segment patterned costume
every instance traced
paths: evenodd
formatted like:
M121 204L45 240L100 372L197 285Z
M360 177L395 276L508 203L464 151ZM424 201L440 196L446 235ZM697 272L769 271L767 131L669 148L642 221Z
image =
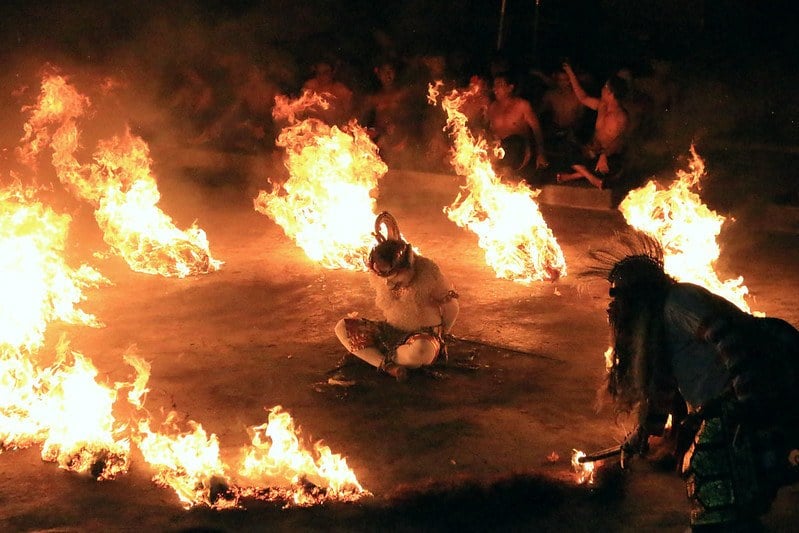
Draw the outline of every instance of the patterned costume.
M337 326L337 335L351 353L400 378L396 371L398 367L414 368L431 364L447 354L443 336L453 324L458 312L457 293L432 260L415 254L411 246L401 238L396 222L389 213L380 213L375 225L378 243L369 255L370 283L375 291L375 303L386 319L378 321L361 318L344 318ZM380 233L381 223L388 226L388 238Z
M683 457L681 472L687 484L691 526L700 530L703 526L745 528L758 522L760 516L767 512L780 487L799 480L797 460L799 445L799 331L781 319L753 317L721 297L694 284L677 282L663 271L662 250L658 242L643 234L623 236L619 241L627 248L626 254L605 250L591 252L599 263L591 273L604 273L611 284L609 314L613 340L613 353L607 387L619 411L632 411L638 414L639 426L624 445L627 452L645 453L649 435L661 435L666 414L673 413L680 423L681 441L691 443Z

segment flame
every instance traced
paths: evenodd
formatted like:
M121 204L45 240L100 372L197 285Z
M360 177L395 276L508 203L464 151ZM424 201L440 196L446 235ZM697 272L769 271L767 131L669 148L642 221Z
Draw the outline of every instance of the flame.
M460 110L466 101L474 96L478 88L474 86L464 92L454 90L442 99L441 104L447 115L447 127L454 144L451 161L456 173L466 177L466 184L453 203L443 211L459 226L466 227L478 235L479 246L485 250L487 264L493 268L497 277L523 283L542 280L555 280L567 274L563 252L546 224L535 200L540 191L533 191L523 182L514 185L502 183L492 167L486 140L481 137L475 138L468 128L466 115ZM432 105L438 101L440 83L430 85L428 99Z
M264 494L260 487L274 487L275 483L288 482L288 487L277 491L267 491L268 500L279 494L284 498L288 497L294 505L305 506L320 503L326 500L355 501L371 493L364 490L344 458L334 453L320 441L314 444L315 456L302 446L292 418L281 406L275 406L269 412L268 423L252 427L253 435L252 443L245 454L239 474L256 482L256 489L249 491L255 495Z
M238 477L245 479L247 484L234 485L228 475L230 468L221 460L219 440L215 434L208 435L200 423L189 421L190 431L180 431L176 422L177 415L172 411L164 423L165 431L155 432L150 429L150 420L142 419L138 425L139 435L134 439L145 460L156 472L153 479L158 485L173 488L185 508L201 505L219 509L239 506L240 497L249 497L271 501L284 501L286 506L310 506L330 500L343 501L354 501L371 494L362 487L344 459L319 441L314 447L317 458L301 444L293 419L279 405L271 408L268 423L252 428L253 436L251 445L245 450L238 471Z
M171 429L164 433L150 431L150 420L141 420L138 425L139 435L136 439L137 445L147 463L156 470L153 481L160 486L169 487L174 490L185 508L202 504L216 508L232 507L236 505L236 501L218 497L218 492L215 487L227 488L228 482L225 472L227 468L221 460L218 439L215 434L208 435L201 424L189 420L192 431L178 432L175 423L176 414L172 411L164 424Z
M64 259L70 216L58 214L35 199L36 190L18 183L0 190L0 291L3 295L0 311L0 346L23 347L30 351L41 347L48 322L61 321L71 324L83 324L97 327L102 326L95 317L75 308L84 299L83 290L108 282L100 273L85 264L75 269L68 266Z
M129 470L132 444L136 444L144 459L155 471L154 482L173 488L186 508L202 503L216 509L237 506L239 496L254 488L231 488L216 435L206 433L201 424L190 421L191 431L178 430L174 413L167 418L163 432L151 431L151 418L144 409L151 364L129 353L122 358L136 372L132 382L99 383L97 368L84 355L69 350L65 339L58 344L54 363L48 366L40 361L45 330L52 321L101 327L96 318L76 308L86 289L108 281L87 265L72 270L63 260L70 216L58 215L35 199L37 190L16 183L0 190L0 288L6 296L0 303L0 452L41 444L41 457L68 470L91 475L98 480L111 479ZM99 143L91 165L81 165L73 155L78 148L77 120L90 103L58 75L44 79L41 97L25 127L25 144L17 150L19 157L34 169L43 148L53 149L52 161L60 180L75 195L94 204L95 215L108 244L139 271L181 276L216 269L221 263L211 258L203 232L197 228L180 233L156 206L160 195L150 171L148 148L145 142L129 133ZM271 452L262 436L255 439L249 457L256 461L264 454L285 461L250 465L250 474L264 473L265 464L272 464L271 479L289 487L276 490L259 488L258 497L266 490L275 498L287 498L294 504L309 505L331 499L353 501L369 493L362 488L344 459L319 442L315 447L317 460L294 462L289 457L312 457L299 444L291 418L277 406L263 435L280 444ZM124 423L113 411L128 409L130 421Z
M88 358L79 353L69 351L67 343L62 339L57 347L56 360L50 367L39 366L32 355L27 355L20 350L4 349L0 362L0 449L18 449L40 444L42 448L41 456L43 460L58 463L59 467L75 472L88 474L97 479L111 479L127 471L130 463L130 439L126 436L127 425L116 420L113 411L118 399L117 390L130 385L125 383L117 383L110 387L97 382L97 370Z
M678 170L676 179L667 187L662 187L654 180L628 193L619 206L628 224L659 239L665 249L664 270L678 280L703 286L733 303L748 313L749 307L745 299L749 291L743 283L743 277L721 281L714 269L714 264L720 255L720 248L716 240L726 219L707 207L693 189L698 189L700 180L705 174L705 165L692 144L690 150L691 158L688 171Z
M579 459L586 456L584 452L574 449L572 454L571 463L576 476L576 480L578 484L594 484L595 466L595 462L590 462L580 463Z
M278 95L273 113L276 119L287 119L289 123L281 132L275 144L285 148L285 165L289 172L289 179L281 185L275 184L272 192L260 191L254 202L255 210L272 218L304 251L309 258L326 268L335 269L365 270L364 260L375 240L370 232L374 224L375 215L375 200L372 195L380 179L387 171L387 167L378 155L377 148L363 128L353 121L343 130L313 118L298 120L297 115L302 110L314 105L325 106L326 102L322 96L307 91L299 99L292 101Z
M23 145L17 150L18 157L31 166L35 166L36 157L47 145L53 150L52 162L60 181L77 197L95 205L95 216L102 231L105 242L137 272L182 277L218 270L223 263L211 257L205 232L193 224L186 232L177 229L170 218L157 207L160 196L151 168L148 145L140 138L126 131L124 135L100 142L90 164L81 164L74 156L80 145L77 119L84 115L91 102L77 91L63 76L51 74L44 77L37 105L22 109L31 111L31 115L24 127Z

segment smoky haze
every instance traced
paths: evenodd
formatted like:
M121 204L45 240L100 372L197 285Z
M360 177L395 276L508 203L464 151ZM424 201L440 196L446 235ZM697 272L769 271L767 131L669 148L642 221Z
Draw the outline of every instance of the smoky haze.
M91 128L98 137L126 126L152 144L156 164L168 165L157 156L164 152L174 167L230 168L230 154L238 154L239 176L189 173L196 183L249 182L250 189L263 184L263 174L281 172L273 149L278 130L270 115L276 94L297 95L315 60L325 58L336 62L339 75L360 97L376 88L372 68L381 57L401 57L407 66L400 79L409 81L422 55L445 55L451 77L463 84L472 73L485 73L496 54L501 21L503 56L526 75L533 67L550 72L565 58L599 80L623 66L642 77L651 74L653 58L665 63L678 98L661 123L660 153L654 154L662 167L645 171L671 173L674 160L686 154L691 141L708 150L744 144L791 150L797 136L796 69L788 68L795 41L778 2L759 7L747 2L680 1L526 2L508 0L502 16L499 2L456 0L449 2L385 2L314 0L303 2L254 1L217 1L115 2L111 8L99 2L5 2L0 23L0 50L4 63L2 101L4 146L13 145L21 136L22 107L35 101L43 68L57 67L97 105L84 147L91 149ZM794 180L782 164L767 169L780 194ZM541 87L528 75L525 95L535 102ZM112 91L98 95L104 80L116 80ZM5 151L6 167L13 165Z

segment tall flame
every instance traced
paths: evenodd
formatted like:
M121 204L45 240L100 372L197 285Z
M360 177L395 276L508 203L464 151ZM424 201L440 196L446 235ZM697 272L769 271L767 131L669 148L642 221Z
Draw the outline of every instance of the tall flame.
M31 110L31 115L24 127L23 145L17 150L20 160L34 166L38 154L46 147L53 149L52 161L59 179L74 195L95 205L95 215L106 243L137 272L182 277L218 270L223 263L211 257L205 232L195 225L184 231L177 229L170 218L156 206L161 197L152 173L148 146L142 139L126 131L124 135L100 142L90 164L81 164L74 155L79 147L79 133L77 121L91 104L90 100L79 93L63 76L52 74L44 77L37 105L22 110Z
M716 240L726 219L706 206L694 189L698 189L701 178L705 175L705 164L692 145L690 149L691 158L688 171L678 170L676 179L667 187L663 187L653 180L643 186L628 193L619 206L628 224L658 238L665 248L664 267L667 273L679 280L700 285L732 302L743 310L749 312L749 306L745 299L749 289L743 284L743 277L721 281L713 266L720 255L720 247Z
M41 347L48 322L59 321L74 324L84 324L97 327L101 325L95 317L74 307L84 299L83 290L107 282L100 273L85 264L75 269L67 265L64 259L70 216L56 213L35 199L36 190L17 184L0 190L0 291L3 295L0 305L0 346L21 347L31 350Z
M272 218L304 251L309 258L326 268L337 269L364 270L364 260L374 240L370 232L375 220L375 200L372 194L376 190L379 180L387 171L387 167L378 155L377 148L363 128L353 121L343 130L314 118L297 119L302 110L315 105L323 106L328 104L319 94L307 92L294 101L282 96L276 97L273 113L276 119L287 119L288 123L278 137L276 144L285 148L285 165L289 173L289 179L281 185L275 183L272 192L260 191L254 202L255 210Z
M453 141L452 164L457 174L466 176L466 184L453 203L444 209L448 217L459 226L466 227L478 235L479 246L485 250L486 262L496 273L497 277L523 283L542 280L555 280L567 274L564 255L553 234L546 224L535 200L539 193L521 182L514 185L502 183L491 165L488 143L484 138L473 136L467 125L467 116L460 110L466 101L474 96L478 88L474 86L465 91L454 90L442 98L441 104L447 115L447 128ZM428 100L435 106L439 97L440 82L429 87Z

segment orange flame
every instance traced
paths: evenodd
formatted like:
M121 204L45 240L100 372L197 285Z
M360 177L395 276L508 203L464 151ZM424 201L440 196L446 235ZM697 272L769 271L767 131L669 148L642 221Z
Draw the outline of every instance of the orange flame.
M468 128L466 115L460 110L464 103L475 96L478 87L473 87L463 93L455 89L441 99L441 104L447 115L447 128L454 143L451 161L456 173L466 177L466 184L453 203L443 211L459 226L466 227L478 235L479 246L485 250L487 264L493 268L497 277L523 283L542 280L555 280L566 275L566 265L563 253L542 215L534 199L540 191L533 191L523 182L513 185L502 183L492 167L486 140L481 137L475 138ZM429 87L428 98L431 104L437 104L440 82Z
M73 270L63 260L70 219L69 215L59 215L35 199L36 190L15 184L0 191L0 293L4 294L0 308L0 346L21 347L32 350L41 346L47 324L56 320L72 324L83 324L97 327L102 326L95 317L74 307L84 299L83 290L108 282L100 273L85 264Z
M222 498L217 498L212 489L214 485L227 486L226 467L220 457L219 442L215 434L208 435L199 423L189 421L193 431L178 433L174 423L175 413L171 412L164 424L175 429L176 435L151 431L149 419L140 421L138 427L140 436L136 438L137 445L147 463L157 471L153 479L160 486L170 487L174 490L185 508L202 504L216 508L235 506L237 502Z
M313 118L298 121L297 116L302 110L314 105L324 106L327 102L318 94L306 92L299 99L291 101L284 97L277 96L273 116L290 121L278 137L276 144L286 149L285 164L289 172L289 179L283 185L275 184L272 192L260 191L254 202L255 210L272 218L304 251L309 258L327 268L336 269L365 270L364 260L375 240L370 232L375 220L375 200L372 194L377 188L378 181L387 171L387 167L378 155L377 148L363 128L353 121L343 130Z
M60 75L49 75L44 78L37 105L22 110L33 110L24 128L23 145L17 151L19 158L31 166L35 165L36 156L48 145L53 151L52 161L59 179L74 195L95 205L95 216L102 231L105 242L137 272L181 277L216 271L223 263L211 257L204 231L194 225L186 231L177 230L170 218L157 207L160 196L155 179L152 175L148 146L141 138L134 136L128 131L122 136L100 143L91 164L82 164L74 157L79 145L79 131L76 122L92 103Z
M58 344L56 361L49 367L41 367L20 351L5 349L0 360L0 425L0 449L17 449L42 444L42 460L56 462L61 468L80 473L87 473L97 479L111 479L127 471L130 463L130 441L125 435L127 427L115 419L113 409L117 401L117 390L130 385L125 383L117 383L111 388L96 381L98 371L88 359L76 352L69 352L67 343L63 340Z
M273 487L285 480L290 485L280 490L266 492L268 498L273 498L277 493L295 505L304 506L321 503L326 500L354 501L371 494L363 489L344 458L331 452L330 448L320 442L315 443L314 448L317 458L302 446L292 418L278 405L269 410L268 423L251 428L254 433L251 445L245 454L239 474L256 482L256 488L248 491L257 497L264 494L261 486Z
M659 239L665 249L664 270L676 279L700 285L732 302L743 310L749 312L749 306L745 299L749 290L743 283L743 278L721 281L714 269L714 264L720 255L720 248L716 240L726 219L707 207L693 188L699 188L700 179L705 175L705 164L691 145L689 171L678 170L676 179L667 187L663 187L653 180L628 194L619 206L628 224Z
M596 466L594 462L588 462L580 463L579 459L587 455L583 452L575 449L572 454L571 463L576 476L576 480L578 484L594 484L595 466Z

